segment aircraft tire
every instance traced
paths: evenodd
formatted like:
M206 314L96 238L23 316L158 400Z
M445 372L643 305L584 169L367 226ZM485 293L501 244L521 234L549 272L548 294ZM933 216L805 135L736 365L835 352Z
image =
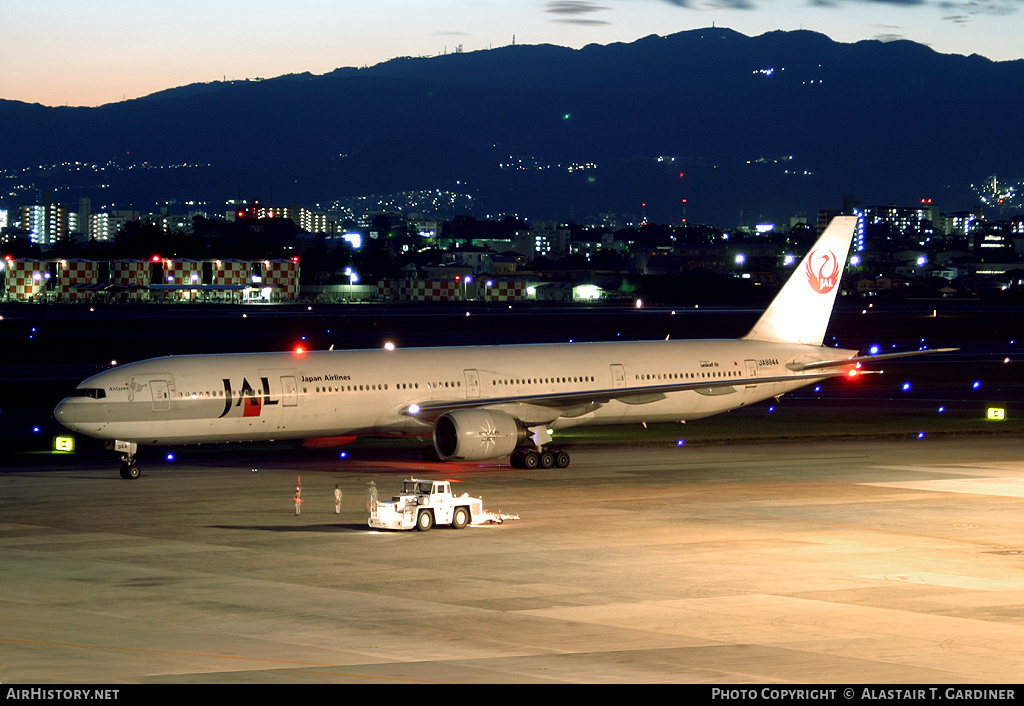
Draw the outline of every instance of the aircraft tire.
M544 451L539 454L539 467L546 469L552 468L555 464L555 455L549 451Z
M428 510L421 510L417 517L416 527L417 531L425 532L430 530L434 524L434 520L432 512Z
M521 460L521 467L525 469L536 469L540 464L540 456L536 451L528 450L523 452Z
M559 451L554 454L554 466L561 469L566 468L570 465L571 461L570 455L564 451Z
M141 474L139 467L133 463L127 463L122 465L120 472L121 478L131 480L138 479Z
M470 512L464 507L458 507L454 509L451 526L455 529L463 529L469 524L470 518Z

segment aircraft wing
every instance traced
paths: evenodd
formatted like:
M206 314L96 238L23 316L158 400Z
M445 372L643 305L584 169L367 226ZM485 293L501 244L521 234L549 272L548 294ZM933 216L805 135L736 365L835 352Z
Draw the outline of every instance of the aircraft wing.
M776 382L792 382L797 379L812 381L847 375L850 368L840 369L835 367L847 361L832 361L833 369L797 375L693 381L574 392L448 400L430 400L406 407L402 412L425 421L432 421L446 412L460 409L477 408L516 404L522 404L548 408L574 416L596 409L612 401L634 405L647 404L664 399L669 392L692 391L707 395L728 394L743 386ZM861 373L875 371L857 371Z
M694 381L572 392L449 400L430 400L406 407L403 413L430 423L448 411L516 404L547 408L564 416L578 416L614 401L632 405L640 405L661 401L671 392L692 391L707 395L728 394L748 385L782 382L792 382L797 379L811 382L851 374L877 374L883 371L861 369L861 363L935 353L956 351L956 348L942 348L853 357L805 363L791 363L787 367L800 375L765 376Z

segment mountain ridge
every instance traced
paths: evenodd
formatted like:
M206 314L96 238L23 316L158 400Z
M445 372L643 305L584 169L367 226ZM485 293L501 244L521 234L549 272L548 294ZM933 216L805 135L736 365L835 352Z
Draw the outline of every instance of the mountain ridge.
M1024 113L1024 60L997 63L978 55L948 55L914 42L866 40L845 45L810 30L774 31L753 38L720 27L575 49L550 45L518 45L426 58L398 57L367 68L343 67L321 75L298 73L267 79L192 84L94 108L57 108L0 100L0 171L67 161L210 165L202 180L209 193L189 195L189 184L154 183L144 177L110 186L104 195L117 202L258 197L283 203L316 203L350 195L461 185L475 192L487 213L518 213L538 220L646 211L652 219L726 223L739 217L776 219L840 206L844 195L900 204L934 197L949 211L971 207L971 181L1024 169L1024 147L1007 137Z

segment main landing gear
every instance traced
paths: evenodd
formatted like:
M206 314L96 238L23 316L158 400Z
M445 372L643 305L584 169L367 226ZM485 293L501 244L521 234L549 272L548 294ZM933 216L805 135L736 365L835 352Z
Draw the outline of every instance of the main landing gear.
M563 450L551 449L537 450L531 447L522 447L515 450L510 456L510 465L515 468L531 469L540 468L546 469L553 468L566 468L570 465L571 459L569 453ZM443 461L432 445L423 448L423 460L429 462L439 462Z
M532 448L521 448L515 450L510 457L510 464L515 468L531 469L540 468L567 468L571 461L570 455L565 450L536 450Z

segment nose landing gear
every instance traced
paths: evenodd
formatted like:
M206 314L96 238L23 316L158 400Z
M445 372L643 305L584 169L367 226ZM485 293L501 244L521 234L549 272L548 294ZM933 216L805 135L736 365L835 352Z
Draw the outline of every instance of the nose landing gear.
M137 479L141 474L139 467L134 461L125 460L120 469L120 476L124 479Z
M136 462L136 456L138 444L134 442L115 440L106 444L107 448L120 452L121 456L122 464L120 468L120 476L124 479L137 479L141 474L140 470Z

